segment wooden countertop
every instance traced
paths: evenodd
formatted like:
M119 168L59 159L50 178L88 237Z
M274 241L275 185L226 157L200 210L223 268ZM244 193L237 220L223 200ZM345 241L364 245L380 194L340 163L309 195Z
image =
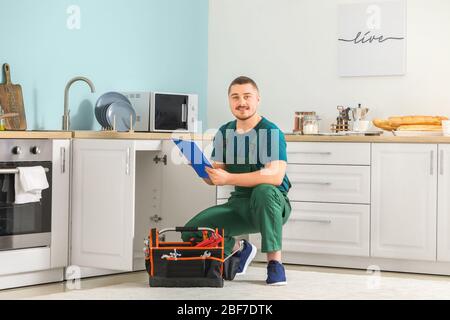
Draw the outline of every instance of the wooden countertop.
M173 137L182 138L192 140L212 140L213 135L207 135L188 133L178 134L155 132L132 132L134 133L126 132L100 131L73 131L73 138L88 139L121 139L144 140L167 140Z
M389 133L379 136L327 136L305 135L298 135L286 133L285 136L287 142L364 142L369 143L373 142L382 143L450 143L450 137L444 136L425 136L403 137L394 136ZM136 132L132 133L122 132L100 131L73 131L73 138L94 139L124 139L147 140L166 140L172 138L172 133L158 133L154 132L150 133ZM212 140L213 136L212 134L181 134L176 136L178 137L193 140Z
M325 136L303 135L285 134L286 141L291 142L355 142L378 143L446 143L450 143L450 136L414 136L410 137L402 136L394 136L390 133L385 133L384 135L378 136Z
M83 139L121 139L144 140L167 140L175 137L193 140L213 140L213 134L191 134L187 133L183 134L172 135L172 133L161 133L153 132L149 133L141 132L135 132L131 133L125 132L99 131L0 131L0 139L68 139L72 138ZM393 136L390 132L380 136L327 136L305 135L298 135L285 133L286 141L291 142L333 142L380 143L450 143L450 136L423 136L405 137Z
M72 139L72 131L48 131L44 130L42 131L0 131L0 139Z

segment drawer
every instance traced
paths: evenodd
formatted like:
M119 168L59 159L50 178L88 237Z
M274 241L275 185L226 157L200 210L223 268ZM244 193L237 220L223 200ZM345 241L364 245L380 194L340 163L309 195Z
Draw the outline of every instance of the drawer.
M289 199L292 201L305 201L328 202L345 203L366 204L370 204L370 167L364 166L343 166L321 165L295 165L289 164L287 167L287 174L292 185L292 187L289 192Z
M370 165L370 143L345 143L337 142L333 143L319 142L287 142L287 151L288 163L307 164L337 164L360 165Z
M324 254L362 256L369 256L370 205L364 205L291 202L292 207L292 211L288 221L283 228L282 247L282 251ZM260 234L253 234L250 239L254 244L260 247Z
M234 191L235 188L236 187L227 185L228 186L217 186L217 199L228 199L233 191Z

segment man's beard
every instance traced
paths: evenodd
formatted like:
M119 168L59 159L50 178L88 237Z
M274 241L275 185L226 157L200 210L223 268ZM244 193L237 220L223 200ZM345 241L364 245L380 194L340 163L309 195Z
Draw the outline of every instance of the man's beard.
M256 114L256 110L255 109L254 113L249 116L245 117L240 117L235 115L236 118L242 121L248 120L248 119L252 117Z

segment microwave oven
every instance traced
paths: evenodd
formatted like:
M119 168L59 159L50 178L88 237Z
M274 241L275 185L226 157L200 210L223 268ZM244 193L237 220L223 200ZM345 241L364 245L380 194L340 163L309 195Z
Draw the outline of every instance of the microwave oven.
M197 132L198 120L198 95L194 94L173 93L159 92L120 92L128 98L136 113L136 122L134 130L141 132L171 132L175 131L190 132Z

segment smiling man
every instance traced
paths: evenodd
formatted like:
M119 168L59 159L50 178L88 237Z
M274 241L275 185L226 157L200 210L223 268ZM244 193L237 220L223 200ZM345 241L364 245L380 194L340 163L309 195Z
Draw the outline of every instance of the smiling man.
M205 209L187 223L186 227L204 227L223 228L225 232L225 255L227 256L240 249L236 254L241 258L237 276L245 273L248 266L255 256L257 249L253 244L243 239L241 244L235 241L235 236L257 233L261 234L261 251L267 253L268 266L266 283L270 285L286 285L285 271L281 260L282 238L282 227L289 217L291 210L291 206L287 195L291 185L286 174L287 155L284 135L278 127L257 112L260 101L259 89L254 81L250 78L241 76L232 81L228 90L229 107L236 120L227 123L220 127L214 139L212 158L214 168L206 169L210 179L204 179L207 184L220 186L227 185L235 186L235 190L231 195L227 203ZM182 238L186 241L200 235L192 233L184 233Z

